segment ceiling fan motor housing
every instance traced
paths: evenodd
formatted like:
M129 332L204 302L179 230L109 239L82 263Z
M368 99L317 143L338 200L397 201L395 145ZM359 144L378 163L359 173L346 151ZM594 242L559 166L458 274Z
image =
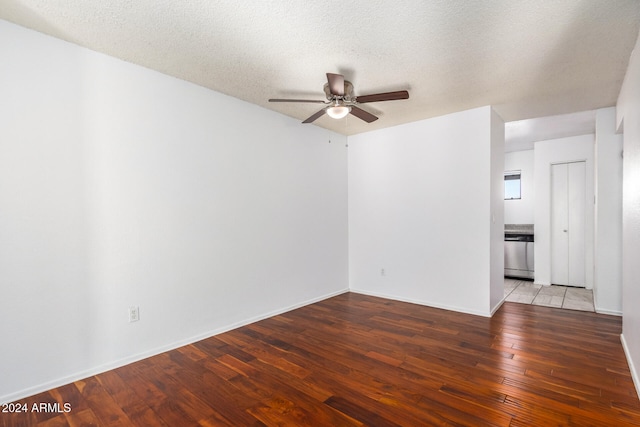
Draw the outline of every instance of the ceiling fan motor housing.
M332 94L329 87L329 83L325 83L324 87L324 91L326 95L327 100L332 101L336 99L341 99L347 102L354 102L355 98L353 95L353 84L345 79L344 84L344 95L340 96Z

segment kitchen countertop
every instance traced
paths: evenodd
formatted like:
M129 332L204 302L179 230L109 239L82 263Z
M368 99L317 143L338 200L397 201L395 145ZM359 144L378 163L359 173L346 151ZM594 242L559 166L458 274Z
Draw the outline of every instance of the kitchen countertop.
M534 224L505 224L504 226L505 234L527 234L534 235Z

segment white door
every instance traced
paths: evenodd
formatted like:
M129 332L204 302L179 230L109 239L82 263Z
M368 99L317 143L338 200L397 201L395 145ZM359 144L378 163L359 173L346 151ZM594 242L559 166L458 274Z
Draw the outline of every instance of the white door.
M552 165L551 171L551 280L553 284L585 287L585 221L586 199L586 163L582 161Z

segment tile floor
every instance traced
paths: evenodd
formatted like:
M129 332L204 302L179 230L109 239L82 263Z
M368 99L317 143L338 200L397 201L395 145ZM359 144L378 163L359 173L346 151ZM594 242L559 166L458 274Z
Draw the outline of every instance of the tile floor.
M581 288L569 287L553 285L549 286L538 285L530 281L508 278L504 278L504 289L506 301L552 307L594 312L593 295L592 290Z

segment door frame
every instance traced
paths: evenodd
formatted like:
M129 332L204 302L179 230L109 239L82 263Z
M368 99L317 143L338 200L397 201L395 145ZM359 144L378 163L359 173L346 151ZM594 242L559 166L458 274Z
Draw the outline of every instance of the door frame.
M594 153L595 134L584 135L536 142L534 146L534 213L535 235L535 283L543 285L550 285L550 264L551 260L550 251L550 192L551 188L550 177L550 164L586 160L587 172L587 200L592 200L595 193L595 172ZM587 267L586 288L591 289L594 285L594 227L595 211L594 206L589 203L586 221L587 234L586 247Z

